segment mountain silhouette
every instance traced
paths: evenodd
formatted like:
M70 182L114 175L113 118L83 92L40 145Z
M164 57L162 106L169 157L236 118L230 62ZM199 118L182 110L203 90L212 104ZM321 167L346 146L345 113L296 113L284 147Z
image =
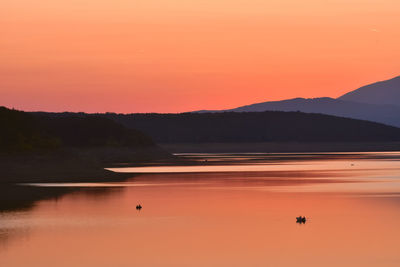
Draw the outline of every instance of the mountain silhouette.
M276 111L299 111L307 113L317 113L357 119L368 120L398 127L400 127L400 76L390 80L376 83L362 87L356 90L344 95L337 99L327 97L319 98L297 98L279 101L271 101L248 105L226 110L204 110L198 111L195 113L220 112L253 112Z
M400 106L400 75L392 79L383 81L364 86L360 88L350 92L338 98L340 100L350 101L357 102L373 104L386 105L395 105Z

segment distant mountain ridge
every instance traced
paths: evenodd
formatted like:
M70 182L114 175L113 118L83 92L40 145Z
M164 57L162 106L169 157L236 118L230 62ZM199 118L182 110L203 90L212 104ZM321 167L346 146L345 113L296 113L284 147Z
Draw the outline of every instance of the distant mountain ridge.
M378 82L368 85L359 88L355 90L345 94L337 99L341 100L357 102L373 104L386 105L395 105L400 106L400 76L387 80Z
M220 112L252 112L275 111L299 111L307 113L317 113L357 119L368 120L398 127L400 127L400 76L391 79L365 86L344 95L337 99L326 97L305 99L307 98L297 98L279 101L271 101L242 106L237 108L222 110L204 110L198 111L195 113Z

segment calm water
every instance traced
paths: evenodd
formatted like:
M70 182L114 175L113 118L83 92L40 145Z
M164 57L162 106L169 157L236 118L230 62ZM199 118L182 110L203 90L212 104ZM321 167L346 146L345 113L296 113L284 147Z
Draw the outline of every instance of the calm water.
M39 201L29 209L0 212L0 266L161 266L400 266L400 153L380 153L334 154L293 154L267 155L261 154L245 155L214 154L180 155L199 161L199 166L160 166L112 169L123 172L137 172L130 179L124 182L67 184L38 184L26 185L34 188L43 187L53 190L55 186L82 188L57 198ZM296 224L295 216L305 215L309 220L304 224ZM144 207L139 212L134 207L139 203Z

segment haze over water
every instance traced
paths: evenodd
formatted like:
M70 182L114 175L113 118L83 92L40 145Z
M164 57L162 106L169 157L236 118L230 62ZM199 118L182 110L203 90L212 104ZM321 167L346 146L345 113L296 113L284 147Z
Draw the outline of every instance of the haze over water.
M199 161L197 166L160 166L113 169L122 172L137 172L125 182L62 184L36 184L23 186L45 186L51 191L54 186L77 187L81 189L54 199L39 201L29 209L0 212L0 266L243 266L400 266L400 256L398 242L400 235L398 228L400 224L400 153L268 154L212 154L180 155ZM297 224L295 216L307 216L306 224ZM144 207L141 211L135 210L138 203Z

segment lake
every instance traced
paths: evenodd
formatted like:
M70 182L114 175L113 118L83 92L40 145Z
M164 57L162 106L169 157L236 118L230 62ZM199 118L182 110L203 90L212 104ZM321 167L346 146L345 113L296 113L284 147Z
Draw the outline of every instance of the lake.
M10 209L0 211L0 266L8 267L19 266L97 266L339 266L400 266L400 153L394 152L374 153L272 154L182 154L178 156L189 159L196 164L180 166L149 166L112 168L113 171L132 173L132 178L122 182L42 184L24 184L17 187L28 187L32 190L55 190L61 187L71 189L70 191L47 199L33 202L29 207ZM296 216L306 216L306 223L296 223ZM141 210L135 209L138 204L142 206Z

